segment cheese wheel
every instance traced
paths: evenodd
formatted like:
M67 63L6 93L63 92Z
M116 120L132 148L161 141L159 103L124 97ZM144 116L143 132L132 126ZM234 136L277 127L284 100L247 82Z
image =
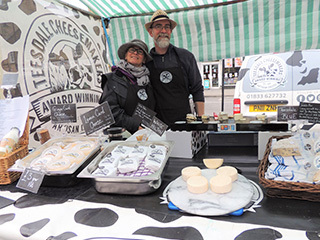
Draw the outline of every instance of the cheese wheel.
M220 194L227 193L231 191L232 189L232 180L230 176L224 175L216 175L210 179L210 187L213 192Z
M226 175L231 177L232 181L234 181L238 179L238 174L237 169L231 166L224 166L217 169L217 174L220 175Z
M188 166L190 167L186 167L181 170L181 174L184 181L185 181L189 180L187 179L193 176L201 176L201 169L199 167L193 166Z
M203 176L193 176L189 178L188 177L187 184L187 188L189 192L196 194L200 194L204 193L208 190L209 186L207 178Z
M223 164L224 159L222 158L206 158L208 159L203 159L203 162L206 167L210 169L215 169L219 167Z

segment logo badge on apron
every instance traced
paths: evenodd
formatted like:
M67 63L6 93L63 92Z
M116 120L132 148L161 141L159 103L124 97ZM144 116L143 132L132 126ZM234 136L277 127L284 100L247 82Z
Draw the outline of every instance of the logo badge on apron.
M160 77L160 81L163 83L169 83L171 82L173 77L172 78L172 74L168 71L163 71L162 73L161 71Z
M137 95L139 98L140 99L144 101L148 99L148 97L147 93L145 89L139 89L137 93Z

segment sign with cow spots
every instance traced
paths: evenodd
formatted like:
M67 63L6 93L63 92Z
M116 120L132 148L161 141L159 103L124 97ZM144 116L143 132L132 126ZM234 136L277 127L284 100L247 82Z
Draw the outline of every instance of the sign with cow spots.
M18 83L21 88L22 94L30 96L29 114L30 122L30 145L35 147L38 143L36 128L47 128L52 136L71 135L83 135L85 131L79 116L98 106L98 101L102 91L100 87L100 75L107 72L106 48L104 31L101 27L101 19L63 5L56 1L38 0L26 0L18 1L14 0L9 2L3 1L0 7L0 58L1 63L0 76L4 74L18 74ZM75 105L77 120L59 123L52 123L51 105Z

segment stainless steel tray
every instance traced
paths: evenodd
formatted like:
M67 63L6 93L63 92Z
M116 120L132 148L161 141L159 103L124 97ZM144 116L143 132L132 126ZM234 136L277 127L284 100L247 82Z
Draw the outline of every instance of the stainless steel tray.
M84 168L77 177L82 178L92 178L96 190L101 193L112 193L123 194L140 195L150 193L154 191L160 187L161 183L161 176L165 168L168 159L170 155L174 145L174 141L147 141L143 142L129 141L115 141L107 144L103 146L103 150L95 157L95 159ZM147 176L131 177L133 176L119 176L115 177L105 176L96 176L91 174L97 169L99 163L107 153L111 152L113 149L119 145L128 146L132 147L136 145L143 146L149 146L150 144L154 144L166 146L168 150L165 159L162 164L159 170Z
M70 168L62 171L46 171L45 174L46 176L61 175L69 175L75 173L78 168L90 159L99 151L100 151L101 144L99 144L98 138L86 137L58 137L60 138L55 138L51 139L39 147L22 159L17 162L11 167L7 170L11 171L22 172L26 169L25 168L29 167L31 162L36 158L41 155L42 152L49 147L57 143L63 142L66 143L70 143L78 141L93 141L96 145L96 147L79 163L74 165Z

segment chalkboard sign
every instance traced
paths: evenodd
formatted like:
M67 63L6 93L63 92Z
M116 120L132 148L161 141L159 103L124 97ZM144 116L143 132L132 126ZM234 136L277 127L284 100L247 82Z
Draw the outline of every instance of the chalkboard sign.
M99 106L98 107L91 110L80 116L82 123L83 123L86 134L88 135L101 129L105 127L109 126L115 122L111 111L108 102L105 102Z
M26 168L24 172L22 174L16 186L18 188L23 189L29 191L33 193L37 193L43 180L45 174L42 172L38 171L28 168Z
M298 119L299 106L278 106L277 115L277 121L281 121L296 120Z
M76 105L77 104L52 104L51 107L51 121L56 124L57 123L62 123L77 122Z
M133 114L133 117L139 120L143 124L148 127L152 124L152 120L156 113L147 107L139 103L138 103L136 108Z
M166 130L168 126L163 122L161 120L154 116L152 120L152 122L150 126L147 126L157 134L160 136L162 136L162 135Z
M309 121L310 122L316 123L320 123L320 104L312 103L306 103L302 102L299 106L299 113L298 115L299 119L305 119Z

